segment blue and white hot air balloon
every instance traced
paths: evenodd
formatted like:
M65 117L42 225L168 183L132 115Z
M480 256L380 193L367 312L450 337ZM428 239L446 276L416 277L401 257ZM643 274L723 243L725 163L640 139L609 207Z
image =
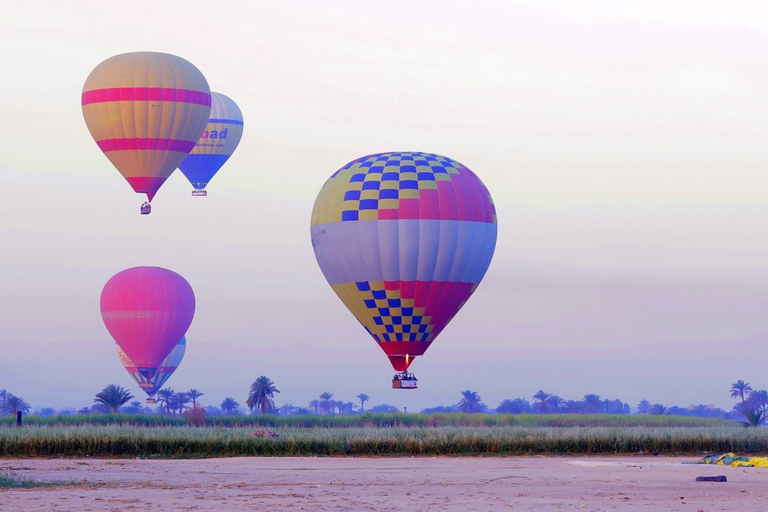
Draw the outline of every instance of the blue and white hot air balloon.
M227 161L238 146L243 132L243 116L238 106L228 97L219 93L212 92L210 117L207 125L196 145L179 167L182 172L194 187L192 196L207 196L205 188L212 178Z

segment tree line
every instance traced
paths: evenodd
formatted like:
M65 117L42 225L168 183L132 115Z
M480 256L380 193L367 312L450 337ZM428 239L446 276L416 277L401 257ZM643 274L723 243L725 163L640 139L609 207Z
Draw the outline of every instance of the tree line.
M426 413L450 412L514 414L627 414L631 412L630 405L618 399L605 399L596 394L588 394L577 400L570 400L541 389L530 398L519 397L502 400L496 408L489 408L476 391L464 390L456 404L426 408L420 412ZM211 415L233 415L245 412L235 397L227 397L217 406L202 407L198 400L206 394L196 388L177 392L168 386L157 393L157 408L154 410L142 404L130 391L111 383L95 395L93 405L73 412L80 414L103 413L127 413L162 414L170 416L184 415L192 410ZM280 393L273 380L261 374L250 386L245 404L248 411L263 414L275 414L283 416L316 414L333 415L348 415L366 412L400 412L399 408L388 404L381 404L366 409L365 405L371 398L365 393L356 394L355 401L339 400L331 392L323 392L304 407L287 403L279 407L275 403L275 395ZM741 421L746 425L765 425L768 408L768 390L755 390L746 382L739 380L731 385L730 396L738 401L731 412L708 405L701 404L684 408L641 400L636 407L636 414L718 417ZM31 407L25 400L3 389L0 393L0 414L28 413ZM52 408L43 408L37 413L44 416L57 414Z

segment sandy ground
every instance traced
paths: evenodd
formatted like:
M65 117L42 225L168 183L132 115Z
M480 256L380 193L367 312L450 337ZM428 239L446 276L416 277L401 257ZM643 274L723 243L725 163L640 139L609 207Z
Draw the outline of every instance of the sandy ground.
M518 458L243 458L182 460L0 459L0 473L10 472L31 479L81 482L75 486L39 489L0 489L0 511L119 511L192 510L221 511L257 510L388 511L585 510L711 511L728 510L768 511L768 468L739 468L680 464L692 458L663 457L526 457ZM694 482L696 476L726 474L727 483Z

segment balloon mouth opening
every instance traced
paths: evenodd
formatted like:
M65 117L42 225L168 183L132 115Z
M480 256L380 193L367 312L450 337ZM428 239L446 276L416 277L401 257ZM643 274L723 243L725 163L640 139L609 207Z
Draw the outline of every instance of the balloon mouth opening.
M392 366L396 371L401 372L405 372L416 357L417 356L405 355L389 355L388 357Z
M154 369L146 368L137 368L138 373L147 380L149 380L153 378L155 374L156 371Z

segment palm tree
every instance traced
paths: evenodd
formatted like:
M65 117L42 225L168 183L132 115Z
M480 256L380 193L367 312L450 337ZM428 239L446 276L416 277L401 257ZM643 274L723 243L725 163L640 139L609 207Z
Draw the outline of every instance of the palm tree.
M638 414L649 414L650 412L651 405L649 401L645 399L644 399L639 402L637 406L638 412Z
M320 405L320 401L316 399L312 399L308 404L310 408L314 408L315 414L318 414L318 410Z
M355 406L356 405L352 402L345 402L344 404L344 408L347 414L353 414Z
M477 392L475 392L470 390L462 391L462 398L458 404L458 409L462 412L471 414L483 411L484 405L480 396Z
M255 380L251 385L248 398L246 404L252 412L254 408L258 408L262 414L270 412L274 409L274 403L273 398L274 394L279 392L272 381L267 377L262 375Z
M366 394L362 393L355 396L360 400L361 406L361 413L364 412L364 403L369 400L369 396Z
M741 422L746 428L752 426L757 427L764 423L765 423L765 415L763 411L757 410L751 410L747 409L742 412L746 420Z
M230 397L226 397L221 403L220 408L224 414L232 414L236 413L239 409L240 405L234 398Z
M588 394L584 396L583 403L584 407L583 412L586 414L595 414L601 412L603 408L603 403L599 396L595 394Z
M175 396L176 394L172 388L168 387L161 390L157 393L157 400L160 405L165 407L167 415L170 416L171 414L171 406L174 402Z
M7 398L8 394L7 390L3 389L1 390L0 391L0 415L2 415L5 407L5 402Z
M319 397L320 402L320 406L323 410L325 414L329 414L331 404L331 400L334 395L328 392L322 392Z
M527 398L519 397L512 400L513 405L519 410L518 414L525 414L531 411L531 405Z
M658 403L654 403L650 408L649 414L654 415L664 415L668 413L667 407L662 404Z
M519 401L524 399L518 398L514 400L507 399L503 400L496 409L496 412L502 414L518 414L523 413L525 409L521 406Z
M761 411L765 414L766 410L766 406L768 403L768 390L753 390L749 392L748 397L744 403L752 410Z
M197 405L196 400L202 396L204 396L204 393L196 389L192 388L186 393L188 397L192 400L193 406L193 408L197 408Z
M566 402L563 398L553 394L546 399L547 405L553 412L557 412L561 410L565 406Z
M3 414L10 414L15 416L19 411L24 413L28 413L30 409L30 405L24 399L9 393L7 393L4 401Z
M739 397L743 403L745 401L745 397L753 390L749 383L745 382L742 380L738 380L737 382L733 383L730 391L731 397L735 399Z
M119 407L135 398L128 390L119 386L114 384L110 384L94 396L94 403L99 403L109 408L112 414L117 414Z
M536 404L538 408L538 412L541 414L545 413L547 409L547 405L546 400L549 398L550 394L543 391L544 390L539 390L533 397L537 402Z
M183 414L185 409L189 409L186 406L191 400L190 396L185 392L176 394L175 404L179 414Z

